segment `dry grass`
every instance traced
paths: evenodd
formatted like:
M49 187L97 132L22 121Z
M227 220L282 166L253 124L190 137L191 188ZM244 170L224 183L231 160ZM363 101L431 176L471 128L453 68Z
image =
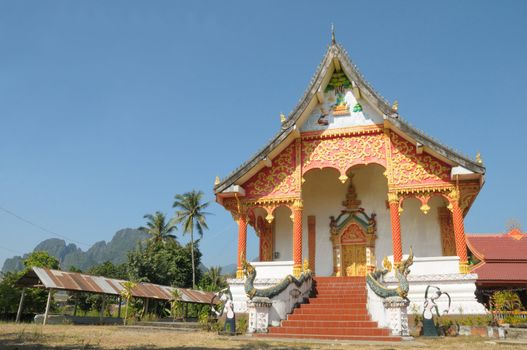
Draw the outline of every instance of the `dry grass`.
M431 339L420 339L408 342L383 344L377 344L329 342L294 342L264 341L246 337L223 337L212 333L200 332L195 333L191 332L154 331L130 329L116 326L91 326L49 325L44 327L40 325L26 324L0 323L0 349L57 349L61 350L80 349L207 349L353 349L373 349L383 350L396 349L463 349L474 350L507 349L519 349L521 346L491 344L484 338L461 337L453 338Z

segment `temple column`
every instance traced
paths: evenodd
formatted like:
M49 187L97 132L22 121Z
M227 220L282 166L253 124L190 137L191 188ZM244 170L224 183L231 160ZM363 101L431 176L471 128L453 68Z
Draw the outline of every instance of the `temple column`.
M389 191L388 196L390 214L392 230L392 243L393 249L394 265L400 265L402 258L402 250L401 227L400 223L399 202L399 198L397 194Z
M302 222L303 204L301 199L299 199L294 201L293 208L293 275L298 278L302 272Z
M238 254L236 278L243 279L244 277L242 264L244 259L246 259L247 234L247 217L246 212L241 212L243 213L239 213L238 220Z
M450 202L452 213L452 217L456 249L456 253L460 260L459 265L460 273L468 273L468 258L464 226L463 210L459 205L459 197L457 191L452 191L450 196L451 200Z

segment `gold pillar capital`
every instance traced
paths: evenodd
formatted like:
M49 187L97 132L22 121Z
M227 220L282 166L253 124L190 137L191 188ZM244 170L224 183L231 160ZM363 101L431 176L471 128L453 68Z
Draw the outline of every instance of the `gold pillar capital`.
M390 203L394 203L394 202L398 203L399 201L399 195L395 192L388 192L387 197L388 195L388 202Z
M296 199L293 204L293 209L296 210L302 210L303 208L303 203L302 199Z

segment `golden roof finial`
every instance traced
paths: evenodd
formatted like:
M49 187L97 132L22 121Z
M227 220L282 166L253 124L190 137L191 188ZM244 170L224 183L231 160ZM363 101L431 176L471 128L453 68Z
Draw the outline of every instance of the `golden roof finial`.
M287 118L286 117L282 112L280 115L280 120L282 124L285 123Z
M479 152L477 152L476 157L476 162L479 164L483 164L483 161L481 157L481 153Z
M220 179L219 176L216 176L215 180L214 185L218 185L220 183Z
M398 100L395 100L392 105L392 107L391 107L394 112L397 112L398 110Z
M331 34L332 44L336 44L335 33L335 27L333 23L331 25Z

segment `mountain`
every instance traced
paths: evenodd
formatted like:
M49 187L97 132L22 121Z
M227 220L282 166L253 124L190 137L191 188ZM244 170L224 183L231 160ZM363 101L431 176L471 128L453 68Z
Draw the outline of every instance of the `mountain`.
M137 247L137 243L147 238L147 234L136 229L127 229L118 230L112 239L109 243L103 241L97 242L85 252L74 244L66 244L65 240L54 238L45 240L41 242L35 247L33 251L46 251L51 255L56 257L59 261L62 269L69 269L69 267L74 266L84 271L95 265L108 261L117 264L127 261L127 253ZM23 257L17 256L5 260L2 268L2 272L15 271L19 271L24 268L23 261L29 254L25 254Z

